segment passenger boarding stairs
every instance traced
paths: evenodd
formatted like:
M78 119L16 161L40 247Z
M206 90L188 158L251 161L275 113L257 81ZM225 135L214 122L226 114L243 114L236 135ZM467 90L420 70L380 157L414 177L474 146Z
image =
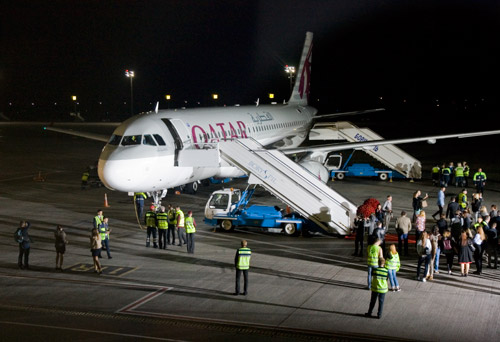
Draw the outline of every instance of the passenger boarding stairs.
M272 194L304 217L312 221L328 233L345 235L350 233L350 228L355 217L357 208L353 203L329 187L319 179L278 150L267 150L253 138L219 142L219 150L221 158L240 169L248 175L250 184L259 184Z
M346 140L350 142L357 142L377 140L383 140L383 138L369 128L361 128L349 122L327 122L317 123L310 132L309 140ZM420 179L422 175L421 165L420 161L416 159L395 145L378 145L371 148L361 149L366 153L384 164L388 167L402 174L407 178L412 178Z

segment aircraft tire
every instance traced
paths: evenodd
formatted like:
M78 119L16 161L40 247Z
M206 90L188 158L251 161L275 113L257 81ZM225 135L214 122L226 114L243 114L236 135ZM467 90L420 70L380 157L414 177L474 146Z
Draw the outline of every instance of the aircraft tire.
M189 194L196 194L198 190L198 182L192 182L194 183L189 183L185 185L185 192Z

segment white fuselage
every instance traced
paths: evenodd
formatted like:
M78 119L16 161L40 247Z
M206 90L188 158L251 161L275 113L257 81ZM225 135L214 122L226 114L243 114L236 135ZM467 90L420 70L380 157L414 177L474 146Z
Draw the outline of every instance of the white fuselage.
M219 107L181 110L164 110L154 113L134 116L124 122L116 129L100 155L98 169L100 178L108 188L128 192L157 191L174 187L212 177L235 177L243 175L240 170L222 161L219 167L192 166L188 167L177 166L177 156L181 150L197 149L202 150L209 144L222 140L253 138L264 146L273 145L280 147L296 147L304 141L312 125L312 119L317 110L312 107L290 104L284 105L243 106L239 107Z

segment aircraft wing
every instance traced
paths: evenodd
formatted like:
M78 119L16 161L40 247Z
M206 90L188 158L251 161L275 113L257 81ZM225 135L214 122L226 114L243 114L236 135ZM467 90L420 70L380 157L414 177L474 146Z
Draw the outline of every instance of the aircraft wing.
M76 131L69 129L58 128L51 126L44 126L43 130L53 131L55 132L77 136L89 139L94 140L105 142L109 141L110 136L108 135L99 134L86 132Z
M344 112L338 113L326 114L315 116L312 118L315 120L325 118L333 118L342 116L357 115L365 114L375 112L385 111L385 108L376 108L378 109L373 109L357 111Z
M383 140L375 140L369 141L353 142L323 145L309 146L294 148L286 148L279 150L286 154L292 154L304 152L330 152L354 149L356 150L372 148L376 146L392 144L394 145L425 141L431 144L435 144L437 140L455 138L466 138L490 135L500 134L500 130L493 130L487 131L469 133L453 134L410 138Z

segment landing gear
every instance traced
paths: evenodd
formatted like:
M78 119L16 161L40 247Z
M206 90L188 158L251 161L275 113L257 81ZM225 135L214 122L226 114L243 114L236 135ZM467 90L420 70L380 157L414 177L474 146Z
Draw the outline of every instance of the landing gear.
M196 193L198 189L198 185L199 187L198 181L194 181L196 182L189 183L185 185L184 190L186 193L191 194L196 194Z
M165 189L161 191L155 191L147 194L152 197L153 197L153 205L154 205L156 210L158 210L161 206L161 201L167 194L167 189Z

